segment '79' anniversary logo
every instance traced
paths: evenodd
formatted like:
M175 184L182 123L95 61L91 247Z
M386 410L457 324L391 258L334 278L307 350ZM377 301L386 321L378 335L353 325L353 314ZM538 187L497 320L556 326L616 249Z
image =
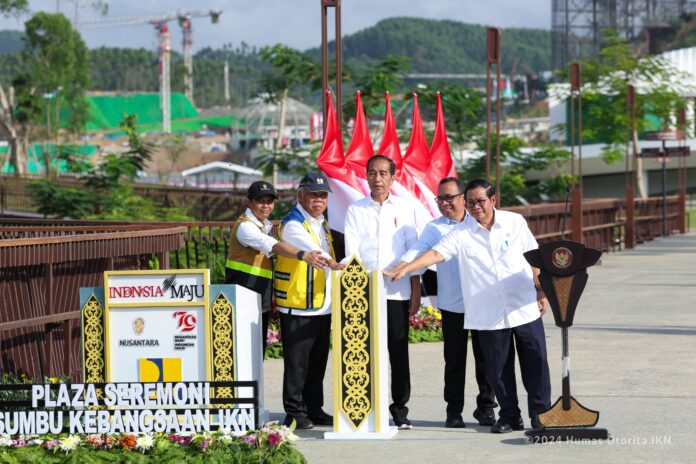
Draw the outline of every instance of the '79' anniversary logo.
M194 331L196 327L197 319L195 315L189 312L183 311L178 311L173 313L173 317L177 320L177 329L182 333L186 333Z

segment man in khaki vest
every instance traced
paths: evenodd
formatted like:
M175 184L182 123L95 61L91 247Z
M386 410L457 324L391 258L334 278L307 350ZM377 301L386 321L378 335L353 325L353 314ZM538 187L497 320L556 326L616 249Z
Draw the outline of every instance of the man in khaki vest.
M262 332L263 350L265 354L269 315L272 306L273 266L270 258L273 254L286 257L296 258L301 250L287 243L281 242L270 236L272 225L268 218L273 211L277 194L273 184L263 181L256 181L249 187L246 200L247 210L239 217L230 237L230 247L226 267L225 283L241 285L260 294L262 303ZM302 254L302 261L315 268L323 268L326 264L321 252L315 251Z

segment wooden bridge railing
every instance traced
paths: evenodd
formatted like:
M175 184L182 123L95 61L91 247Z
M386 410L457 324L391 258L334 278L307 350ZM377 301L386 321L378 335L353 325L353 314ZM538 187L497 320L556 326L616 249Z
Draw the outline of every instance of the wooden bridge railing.
M79 315L79 287L103 286L103 272L107 270L130 269L146 269L153 254L159 256L160 262L167 263L167 253L181 248L186 228L161 225L157 228L135 230L129 227L113 227L108 230L81 231L81 233L66 234L61 227L42 231L38 237L25 226L15 227L24 231L5 231L0 239L0 370L7 372L24 372L35 378L65 374L77 380L81 373Z

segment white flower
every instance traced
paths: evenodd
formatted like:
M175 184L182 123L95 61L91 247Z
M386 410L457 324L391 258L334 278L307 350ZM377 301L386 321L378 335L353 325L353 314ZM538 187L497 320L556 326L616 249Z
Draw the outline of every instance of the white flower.
M140 451L144 452L150 449L154 445L154 441L152 436L148 435L142 435L144 436L139 436L136 440L135 448Z
M0 435L0 447L8 447L13 445L13 441L10 435L8 434L4 434Z
M75 450L80 443L81 439L78 435L71 435L67 437L60 439L59 442L60 442L59 447L61 450L66 452L66 454L70 452Z
M30 445L34 445L38 446L43 444L43 440L39 438L33 438L35 439L31 439L28 443Z

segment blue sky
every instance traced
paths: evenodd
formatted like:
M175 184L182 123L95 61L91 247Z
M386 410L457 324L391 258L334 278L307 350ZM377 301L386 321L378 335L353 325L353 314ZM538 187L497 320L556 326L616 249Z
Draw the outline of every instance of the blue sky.
M243 41L251 45L261 46L281 42L299 49L320 45L320 0L111 0L109 16L145 16L179 10L220 10L224 12L218 25L211 25L207 18L194 19L194 50L209 46L216 48L230 42L236 47ZM551 0L342 0L342 27L344 35L372 26L381 19L396 16L406 16L457 20L462 22L502 27L519 27L550 28ZM156 48L155 29L147 25L93 29L82 26L80 30L89 47L109 46ZM55 11L58 4L65 15L73 18L76 0L29 0L32 11ZM23 20L0 18L0 29L23 29ZM181 40L177 25L172 23L173 49L179 49ZM79 18L95 17L97 13L86 6L79 10ZM78 0L82 4L90 4L91 0Z

